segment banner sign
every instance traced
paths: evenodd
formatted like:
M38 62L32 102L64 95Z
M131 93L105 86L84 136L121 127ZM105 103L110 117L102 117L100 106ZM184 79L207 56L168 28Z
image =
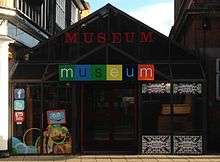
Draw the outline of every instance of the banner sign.
M191 83L187 84L181 83L177 83L179 84L174 84L173 86L174 90L174 94L202 94L202 84L200 83L196 84L198 83Z
M142 93L155 94L162 94L166 93L169 94L170 92L170 88L171 84L169 83L149 83L147 84L142 84Z
M176 94L192 94L190 95L202 94L202 84L200 83L174 83L173 86L173 93ZM171 92L171 83L145 83L143 84L142 85L142 94L146 94L144 93L151 94L170 94Z
M51 110L47 111L47 116L48 124L65 124L66 122L66 117L65 110Z
M154 79L155 69L153 64L148 64L128 65L124 65L118 64L114 65L110 64L104 65L97 64L93 65L85 64L73 65L66 64L62 65L59 65L59 80L62 81L121 81L130 80L149 81L153 81Z

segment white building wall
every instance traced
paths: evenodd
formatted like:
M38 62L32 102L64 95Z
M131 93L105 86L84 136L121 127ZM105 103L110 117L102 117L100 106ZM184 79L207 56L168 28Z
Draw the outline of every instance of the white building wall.
M9 121L8 117L9 115L8 96L8 54L9 44L11 41L12 40L7 37L7 20L0 20L0 151L3 151L8 150L8 133L9 125L8 121Z

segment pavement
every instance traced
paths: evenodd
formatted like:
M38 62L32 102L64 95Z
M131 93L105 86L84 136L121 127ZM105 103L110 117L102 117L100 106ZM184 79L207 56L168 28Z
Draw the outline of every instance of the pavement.
M220 162L220 155L216 155L196 156L177 156L163 155L159 156L149 155L102 155L81 156L73 155L69 155L67 156L12 156L8 158L2 158L1 157L0 162L47 162Z

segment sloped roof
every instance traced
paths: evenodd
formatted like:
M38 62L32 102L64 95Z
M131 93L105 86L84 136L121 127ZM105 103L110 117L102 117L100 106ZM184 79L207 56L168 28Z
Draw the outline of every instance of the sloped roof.
M147 47L141 46L140 49L147 51L148 54L154 52L153 56L159 55L163 55L162 52L164 52L164 58L161 57L163 61L165 59L171 55L177 60L188 59L192 60L196 60L196 57L189 53L189 52L182 48L176 43L171 40L166 36L129 15L113 6L111 4L107 4L95 12L74 24L70 26L66 29L56 35L55 35L48 40L41 43L32 49L34 54L30 58L36 60L33 58L40 59L42 56L42 59L48 58L49 59L50 57L57 60L60 58L52 57L53 54L49 54L48 51L52 51L56 52L64 50L68 48L75 48L72 46L67 46L64 42L65 33L70 32L101 32L106 29L107 30L103 32L120 31L121 33L124 29L125 32L132 31L148 31L154 33L154 43L153 43ZM80 46L85 46L82 48L87 48L91 50L95 48L88 48L93 45L84 44L80 43ZM130 44L130 48L138 48L138 43ZM101 46L94 43L94 47ZM59 50L55 50L51 48L59 48ZM109 28L107 23L110 23L110 27ZM108 17L110 17L109 20L111 22L108 22ZM137 51L132 52L137 54ZM160 57L155 57L156 60ZM78 50L81 54L83 53L79 50ZM66 58L68 60L73 58ZM119 49L123 50L120 46ZM115 28L116 25L119 28ZM60 46L62 47L57 47L56 45ZM46 49L46 53L41 51L45 51ZM152 57L151 60L155 60ZM65 60L65 57L61 57L64 59ZM110 44L114 46L114 44ZM129 52L123 51L127 53ZM77 48L79 47L74 47ZM145 58L148 59L150 58Z
M200 64L200 60L195 57L196 56L184 49L164 35L122 11L109 4L108 4L90 15L81 20L44 42L33 48L33 52L30 56L29 64L37 63L54 66L61 64L149 64L147 63L154 64L157 68L157 73L161 76L168 79L170 78L177 79L200 79L204 78L204 74ZM98 43L95 37L94 41L89 43L83 42L82 33L89 33L87 32L96 33L105 33L108 37L113 33L116 32L120 33L133 32L137 35L142 32L147 33L152 33L152 41L142 43L137 36L133 42L126 42L114 43L107 37L105 43ZM79 34L79 41L72 43L65 43L65 35L70 32Z

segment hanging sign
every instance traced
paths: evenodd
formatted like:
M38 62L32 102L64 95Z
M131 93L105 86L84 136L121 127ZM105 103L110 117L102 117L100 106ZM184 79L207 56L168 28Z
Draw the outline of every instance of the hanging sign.
M47 111L47 116L48 124L65 124L66 122L66 117L65 110L51 110Z
M170 93L170 83L148 83L146 84L142 84L142 93L155 94L159 94Z
M23 123L25 119L25 115L24 112L19 112L21 111L17 112L14 112L14 122L21 123Z
M108 64L106 65L101 65L97 64L93 65L86 64L76 65L68 65L64 64L66 65L60 65L59 68L59 80L62 81L115 81L130 80L149 81L153 81L154 77L155 69L153 64L148 64L128 65L123 65L119 64L113 65Z
M174 93L175 94L202 94L202 84L200 83L191 83L187 84L183 83L177 83L179 84L175 84L173 85Z

